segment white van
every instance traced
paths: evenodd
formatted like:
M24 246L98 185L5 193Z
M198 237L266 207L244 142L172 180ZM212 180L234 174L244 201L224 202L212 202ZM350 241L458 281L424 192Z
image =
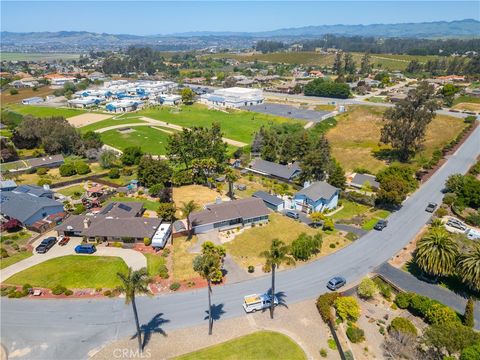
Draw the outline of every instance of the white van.
M251 294L253 295L248 295L244 297L244 301L243 305L244 309L247 313L254 312L258 310L261 310L269 308L271 304L271 295L267 294L258 295L256 294ZM274 297L274 306L278 305L278 301L277 297Z

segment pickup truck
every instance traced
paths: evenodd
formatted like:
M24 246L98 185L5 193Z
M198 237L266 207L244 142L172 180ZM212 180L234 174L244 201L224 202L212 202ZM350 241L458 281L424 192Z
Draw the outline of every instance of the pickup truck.
M62 235L59 238L59 242L57 243L61 246L62 246L66 245L69 242L70 238L68 236Z
M258 310L263 310L269 308L271 305L271 300L272 296L266 293L261 295L253 294L245 296L243 305L244 309L247 313L255 312ZM274 306L278 305L278 299L275 295L274 300Z

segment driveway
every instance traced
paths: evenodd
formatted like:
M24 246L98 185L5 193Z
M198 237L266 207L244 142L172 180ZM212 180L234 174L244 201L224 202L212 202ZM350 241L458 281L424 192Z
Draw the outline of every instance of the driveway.
M90 350L117 339L132 335L134 324L131 308L126 306L122 298L96 300L78 299L72 307L72 302L58 299L46 300L0 298L2 312L1 321L2 342L10 353L14 351L26 353L25 359L82 359L87 357ZM276 282L278 290L283 292L285 303L290 304L314 298L327 291L325 284L331 277L341 274L351 283L355 283L396 254L417 235L431 217L424 210L428 202L440 202L443 196L441 191L448 176L457 173L466 173L480 153L480 127L478 127L440 169L403 203L402 208L389 216L389 226L381 232L371 231L360 239L330 255L304 265L277 273ZM193 290L152 297L137 297L137 304L140 324L148 324L161 312L163 318L170 321L164 325L165 331L205 324L206 291ZM225 319L243 315L242 300L245 294L262 292L270 288L270 276L266 275L241 282L213 287L214 304L222 306L223 315Z
M420 280L414 276L397 268L394 267L387 263L384 263L377 268L375 272L394 284L404 291L413 292L432 298L450 307L462 315L464 312L467 299L464 297L438 285L430 284ZM475 325L476 329L480 329L480 302L476 300L475 311Z
M4 281L10 277L18 273L31 267L51 259L68 255L85 256L91 256L93 255L79 254L75 254L75 247L81 243L82 239L79 237L72 237L66 245L62 246L55 244L46 254L39 254L34 251L32 256L28 258L13 264L9 267L5 268L0 271L0 282ZM147 266L146 257L141 253L135 250L116 248L112 247L98 246L97 251L93 256L113 256L122 258L128 266L136 270ZM34 242L33 246L34 248L39 245L42 240L50 236L56 236L56 231L50 231Z

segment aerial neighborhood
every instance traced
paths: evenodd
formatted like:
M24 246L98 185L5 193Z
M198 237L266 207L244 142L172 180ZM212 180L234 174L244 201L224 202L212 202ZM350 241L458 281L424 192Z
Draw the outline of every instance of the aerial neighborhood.
M128 30L97 33L85 31L15 32L2 25L1 57L0 180L0 224L1 358L40 359L128 358L181 359L480 359L480 99L479 19L413 23L406 17L392 25L321 25L262 32L228 33L156 31L173 35L126 35ZM141 30L153 13L165 15L157 2L137 4L146 21L134 20ZM320 3L285 5L292 13L320 11ZM20 8L10 3L3 11L17 18ZM261 5L255 3L249 16L257 20ZM475 7L464 3L459 7L468 14ZM404 5L421 14L418 4ZM111 10L126 21L119 8ZM387 3L393 14L399 6ZM199 2L193 8L204 14ZM67 6L59 1L57 11Z

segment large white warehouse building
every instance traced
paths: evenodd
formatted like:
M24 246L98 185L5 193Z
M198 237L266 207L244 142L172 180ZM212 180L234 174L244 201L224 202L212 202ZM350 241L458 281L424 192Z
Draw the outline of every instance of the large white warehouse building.
M264 100L263 91L260 89L255 89L236 87L231 87L233 88L218 89L209 94L205 94L200 97L200 102L209 106L213 107L236 108L244 106L250 106L262 104Z

